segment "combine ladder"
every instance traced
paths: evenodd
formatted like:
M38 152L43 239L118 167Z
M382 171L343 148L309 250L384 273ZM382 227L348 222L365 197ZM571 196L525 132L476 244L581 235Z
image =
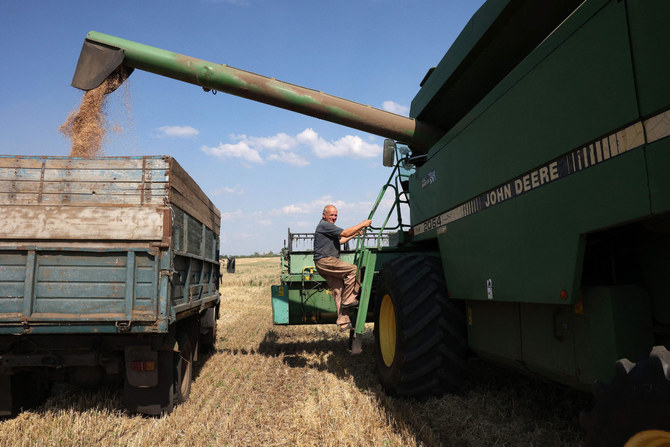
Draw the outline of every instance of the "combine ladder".
M408 163L408 157L399 160L386 183L382 188L370 213L368 219L371 220L388 189L393 189L395 193L395 199L381 227L369 227L378 233L376 240L376 246L370 247L365 247L363 235L357 237L357 243L355 253L355 264L357 265L361 289L354 328L350 332L350 346L352 354L360 354L362 350L362 337L365 327L366 317L368 312L375 273L378 252L381 248L382 233L386 230L400 230L409 229L410 225L402 223L402 215L400 207L403 203L409 206L409 193L404 185L408 181L409 175L401 172L401 167ZM398 224L393 227L387 227L388 222L395 210Z

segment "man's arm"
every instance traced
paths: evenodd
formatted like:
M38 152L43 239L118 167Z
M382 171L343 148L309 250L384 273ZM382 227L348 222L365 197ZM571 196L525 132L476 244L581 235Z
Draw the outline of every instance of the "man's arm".
M372 222L371 220L364 220L364 221L352 227L346 229L341 232L340 237L339 241L341 245L345 243L354 237L359 234L362 229L370 226Z
M353 235L346 237L340 237L339 242L341 245L344 244L355 237L362 233L362 230Z

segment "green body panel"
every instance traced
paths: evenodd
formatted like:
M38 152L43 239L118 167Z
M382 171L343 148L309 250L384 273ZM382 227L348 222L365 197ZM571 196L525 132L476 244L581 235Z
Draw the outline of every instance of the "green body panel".
M572 329L572 306L546 304L542 305L522 303L520 309L522 350L523 354L523 363L528 370L552 379L573 385L577 383L573 378L576 374L575 345L575 335Z
M480 301L468 301L467 306L468 330L468 341L471 349L495 359L514 366L523 360L521 348L521 338L519 303L503 303Z
M627 1L590 0L584 3L450 128L410 179L411 217L416 242L438 241L450 297L467 301L469 346L478 354L574 387L587 389L594 380L611 380L613 361L624 357L636 361L657 344L669 345L670 305L666 284L670 263L670 182L667 173L670 168L670 92L667 88L670 63L664 52L670 41L670 3L659 0ZM437 125L445 124L429 114L449 114L432 95L449 95L448 87L459 82L454 64L463 62L446 56L430 77L412 105L412 115ZM469 48L470 52L482 51L475 38L488 32L479 30ZM492 2L485 5L494 8L507 2ZM611 278L599 273L611 271Z
M587 2L521 64L429 152L430 160L411 178L412 204L412 223L420 222L456 206L570 151L620 129L637 118L635 87L627 36L624 3L611 2L601 8L603 2ZM492 278L496 300L550 303L560 303L562 290L574 301L580 280L582 251L579 238L586 232L650 214L645 153L640 147L588 169L544 185L502 203L484 202L492 206L447 225L439 238L447 282L453 297L464 299L486 299L486 281ZM434 172L434 183L421 185L429 172ZM425 237L435 237L435 231Z
M667 87L670 70L670 57L659 57L658 48L670 42L670 28L667 24L668 20L668 5L666 0L648 0L643 2L628 2L628 8L630 20L631 41L637 85L638 99L641 116L648 116L667 108L670 103L670 91ZM647 159L649 170L649 186L653 213L660 213L670 210L670 184L667 180L667 169L670 164L670 142L666 140L649 145L647 149Z
M592 17L589 10L580 10L517 67L431 149L428 163L418 169L412 181L412 224L420 222L458 205L473 197L614 130L634 121L638 115L622 6L614 3L603 10L605 17ZM436 175L433 184L422 187L421 182L429 172L434 170Z
M282 285L272 285L271 288L272 300L273 322L276 324L289 324L289 309L288 288Z
M583 384L590 384L595 380L610 381L613 377L612 359L627 358L634 362L649 353L650 347L654 345L650 302L648 293L643 287L635 285L589 288L583 291L583 314L574 314L572 325L577 341L575 346L579 367L575 374Z
M567 291L569 302L574 302L579 286L583 249L581 234L604 227L613 222L624 222L649 214L649 207L644 152L638 151L625 154L592 169L593 172L576 174L500 205L459 220L447 226L447 231L438 237L448 286L452 297L462 299L488 299L487 280L493 280L493 300L550 303L562 303L561 291ZM630 184L614 181L621 178L636 179Z
M670 58L666 57L667 44L670 40L670 27L668 27L668 10L670 6L666 0L646 0L642 1L627 1L626 5L629 12L629 16L632 50L637 81L638 100L640 105L640 115L648 116L658 111L666 109L670 103L670 89L668 89L668 73L670 73Z
M629 358L634 361L645 355L653 344L651 309L649 296L643 287L632 285L625 286L588 288L583 291L583 301L575 305L560 305L471 301L467 302L469 340L470 348L481 356L525 370L577 388L587 389L594 380L612 380L612 359Z

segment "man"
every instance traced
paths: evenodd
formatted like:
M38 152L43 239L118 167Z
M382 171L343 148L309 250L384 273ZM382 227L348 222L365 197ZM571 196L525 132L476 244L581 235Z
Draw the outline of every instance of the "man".
M340 330L344 331L352 329L348 308L358 304L357 296L360 288L357 278L357 267L340 259L340 246L359 234L365 228L371 226L371 220L365 220L357 225L344 230L334 225L338 215L336 207L328 204L323 210L322 219L316 227L314 241L314 260L317 271L325 278L334 298L338 314L337 323Z

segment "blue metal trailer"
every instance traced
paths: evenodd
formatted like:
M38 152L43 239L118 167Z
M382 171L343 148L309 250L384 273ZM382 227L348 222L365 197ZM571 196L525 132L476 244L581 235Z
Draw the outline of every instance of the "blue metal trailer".
M213 345L220 301L218 260L220 213L198 186L174 159L166 156L77 158L0 156L0 415L9 415L20 406L33 404L44 398L52 381L66 381L89 388L109 379L123 381L124 405L130 410L151 415L171 411L174 404L188 398L193 360L197 360L198 346Z

